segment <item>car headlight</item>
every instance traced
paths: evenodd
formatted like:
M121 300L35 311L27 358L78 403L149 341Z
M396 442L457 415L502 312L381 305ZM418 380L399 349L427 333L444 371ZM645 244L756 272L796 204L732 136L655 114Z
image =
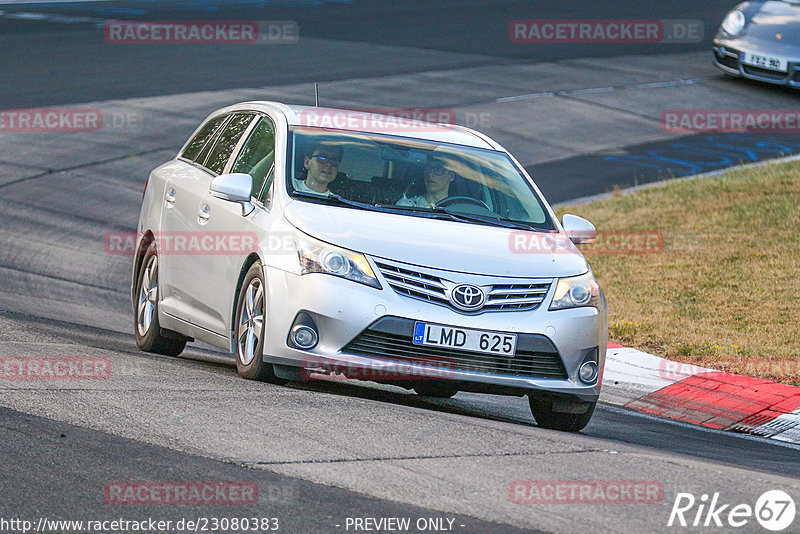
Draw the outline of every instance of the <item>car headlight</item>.
M380 289L381 286L369 263L364 255L322 242L305 235L298 233L295 238L300 266L300 274L322 273L340 277Z
M737 9L729 12L723 21L721 26L724 32L732 36L737 36L743 32L746 20L744 13Z
M600 303L600 288L591 271L586 274L574 277L559 279L556 288L549 310L554 310L589 306L598 307Z

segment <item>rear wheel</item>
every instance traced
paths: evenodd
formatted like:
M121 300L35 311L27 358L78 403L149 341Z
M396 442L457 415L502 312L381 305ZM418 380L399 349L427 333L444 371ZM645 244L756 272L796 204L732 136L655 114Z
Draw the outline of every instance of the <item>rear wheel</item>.
M578 402L571 403L558 401L555 402L536 399L529 397L530 408L533 416L539 426L544 428L572 432L578 432L587 426L592 416L596 406L596 402L586 402L582 403ZM558 408L557 412L554 408Z
M137 300L134 312L135 336L137 346L144 351L167 355L176 356L182 352L186 344L186 339L179 334L163 330L160 326L158 319L158 310L159 298L158 291L158 257L155 243L152 243L148 248L143 259L137 280L136 293Z
M456 387L444 384L429 384L421 383L414 386L414 390L418 395L439 398L451 398L459 391Z
M249 268L242 285L238 297L235 328L237 370L240 376L247 379L264 381L274 383L285 383L285 380L279 379L275 374L273 365L263 360L264 337L266 321L266 293L261 262L256 262Z

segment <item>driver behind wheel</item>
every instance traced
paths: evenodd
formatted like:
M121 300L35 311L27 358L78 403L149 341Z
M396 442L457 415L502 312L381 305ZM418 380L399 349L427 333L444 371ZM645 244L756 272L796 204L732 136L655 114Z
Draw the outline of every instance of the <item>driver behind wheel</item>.
M425 170L425 181L424 179L425 190L424 194L409 197L405 195L397 201L396 205L401 206L426 207L432 207L438 202L450 196L450 185L455 179L456 175L452 169L453 163L443 156L438 155L429 158Z

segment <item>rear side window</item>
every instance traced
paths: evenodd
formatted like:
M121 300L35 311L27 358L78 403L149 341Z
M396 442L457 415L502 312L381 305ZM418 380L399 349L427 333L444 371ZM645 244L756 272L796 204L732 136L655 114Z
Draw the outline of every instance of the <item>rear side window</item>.
M238 172L250 174L253 179L253 195L263 201L263 195L258 195L274 163L275 155L275 129L271 120L264 117L252 131L231 168L231 172Z
M223 170L234 149L245 131L254 118L254 114L239 114L233 116L231 120L227 123L224 130L218 138L211 152L205 165L208 169L215 173L220 174Z
M184 158L202 164L207 151L200 157L204 147L213 136L216 131L228 116L224 115L207 122L191 140L181 155Z

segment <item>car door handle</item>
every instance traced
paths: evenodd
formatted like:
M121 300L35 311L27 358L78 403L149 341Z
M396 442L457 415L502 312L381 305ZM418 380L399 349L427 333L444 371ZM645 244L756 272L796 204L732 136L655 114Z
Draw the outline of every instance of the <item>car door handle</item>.
M165 195L165 202L168 208L169 207L173 207L175 200L175 189L171 187Z
M206 204L203 205L198 213L198 222L201 224L206 224L210 217L210 206Z

